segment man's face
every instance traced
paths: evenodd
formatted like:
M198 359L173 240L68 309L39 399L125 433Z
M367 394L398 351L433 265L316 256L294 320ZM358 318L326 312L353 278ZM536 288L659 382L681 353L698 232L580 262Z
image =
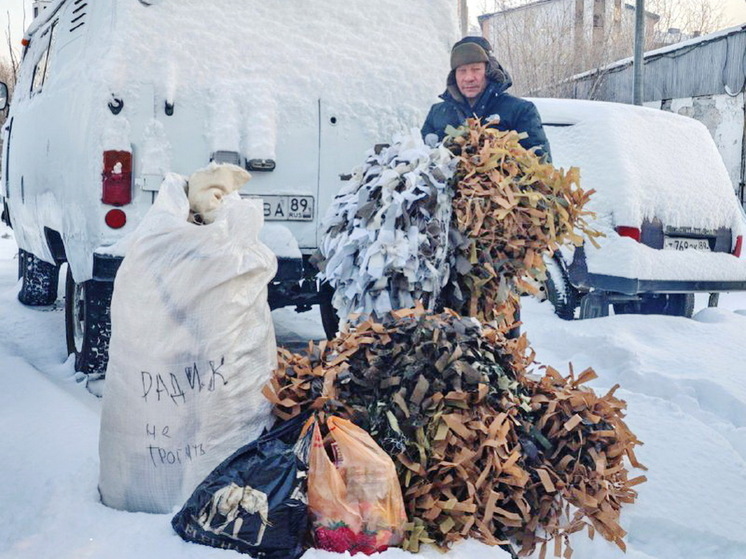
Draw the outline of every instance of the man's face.
M472 102L476 100L486 88L486 62L479 62L477 63L465 64L457 67L455 73L456 80L458 89L468 102Z

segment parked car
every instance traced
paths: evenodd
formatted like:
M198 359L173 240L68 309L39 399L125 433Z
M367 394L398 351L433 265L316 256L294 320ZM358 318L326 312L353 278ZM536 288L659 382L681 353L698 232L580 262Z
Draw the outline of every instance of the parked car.
M447 67L448 48L457 33L456 5L451 0L423 0L371 2L285 0L275 3L217 0L213 2L174 0L58 0L38 16L27 32L12 106L4 130L4 170L1 190L4 219L13 227L19 250L22 285L18 298L27 305L47 305L56 300L60 265L67 262L66 323L68 350L76 355L76 369L91 374L105 371L109 332L109 306L114 276L122 258L116 244L135 228L152 203L166 172L189 175L212 160L242 165L254 175L241 194L263 198L266 224L262 239L278 254L279 270L270 288L270 306L295 305L298 310L307 310L320 299L309 256L317 247L318 221L340 186L340 177L362 162L366 151L406 127L419 126Z
M607 316L611 304L616 314L633 313L691 316L695 292L716 293L746 289L746 260L741 258L746 220L723 162L707 129L694 119L658 110L613 103L557 99L535 99L551 144L554 164L559 167L579 166L582 188L596 190L588 207L597 214L591 226L604 233L597 248L587 241L579 249L564 248L549 261L546 294L560 317L572 320L579 306L579 318Z

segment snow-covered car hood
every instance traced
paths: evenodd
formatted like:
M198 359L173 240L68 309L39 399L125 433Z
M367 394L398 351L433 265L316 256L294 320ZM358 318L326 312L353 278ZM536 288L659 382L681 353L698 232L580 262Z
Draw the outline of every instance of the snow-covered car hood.
M618 226L640 228L644 220L659 220L667 227L709 229L727 228L731 230L733 239L744 234L744 215L736 197L725 166L706 127L694 119L658 110L614 103L558 99L532 99L539 109L551 147L554 164L559 167L579 166L582 188L596 191L587 207L597 214L591 225L606 235L599 240L600 250L586 242L585 253L589 273L647 280L700 280L725 281L746 279L746 260L733 258L730 254L692 251L657 250L618 235L614 228Z
M715 144L705 126L694 119L658 110L615 103L557 99L533 99L539 110L550 142L555 166L562 167L580 167L582 188L596 190L589 207L601 217L610 216L612 225L640 226L644 219L658 218L667 226L697 228L735 227L743 221L729 176Z

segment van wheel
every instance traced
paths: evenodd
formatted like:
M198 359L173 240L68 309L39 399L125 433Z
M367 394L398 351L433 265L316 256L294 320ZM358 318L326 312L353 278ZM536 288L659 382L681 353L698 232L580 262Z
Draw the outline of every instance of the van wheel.
M68 267L65 290L66 295L65 304L66 334L68 354L75 354L75 369L93 378L101 378L105 373L108 357L108 352L111 329L110 307L113 288L113 282L90 280L79 284L75 282L71 272Z
M19 265L19 277L23 280L18 296L19 301L25 305L32 306L43 306L53 304L57 298L59 272L60 266L43 261L28 251L19 249L18 253Z
M545 292L548 300L553 305L555 314L563 320L574 320L575 311L579 304L579 291L571 284L562 259L555 257L545 260L546 270Z
M332 303L332 298L334 294L334 288L326 282L322 282L319 289L320 301L320 311L323 328L328 341L334 339L339 329L339 317Z
M584 319L605 317L609 315L609 301L606 293L598 291L593 291L583 296L580 305L580 319Z

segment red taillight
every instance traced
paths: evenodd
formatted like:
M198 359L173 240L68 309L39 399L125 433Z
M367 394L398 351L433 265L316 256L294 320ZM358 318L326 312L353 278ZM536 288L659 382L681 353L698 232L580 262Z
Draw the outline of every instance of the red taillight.
M132 153L125 151L104 151L104 167L102 177L102 202L109 205L118 206L129 204L132 199Z
M625 226L619 226L615 228L617 232L620 236L631 238L637 242L641 242L641 232L640 228Z
M125 212L119 209L113 209L108 212L105 216L105 222L110 228L114 229L118 229L123 227L126 223L126 216Z
M733 255L740 258L742 250L743 239L743 235L739 235L736 237L736 241L735 246L733 250Z

